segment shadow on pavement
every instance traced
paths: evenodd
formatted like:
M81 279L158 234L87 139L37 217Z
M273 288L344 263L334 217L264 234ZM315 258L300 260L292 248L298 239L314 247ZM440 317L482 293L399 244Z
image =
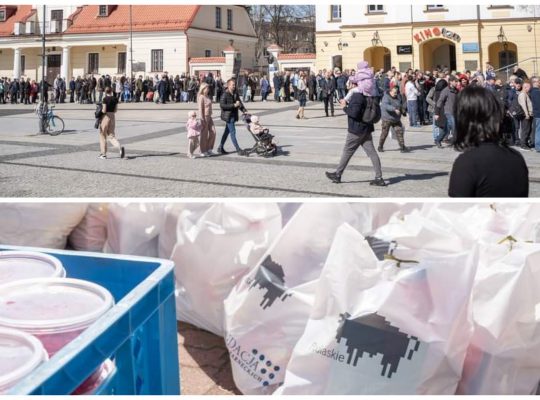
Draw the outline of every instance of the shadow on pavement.
M166 157L179 155L182 154L178 152L174 152L172 153L168 153L152 154L148 154L132 155L124 157L128 160L131 160L139 158L154 157Z
M223 338L184 322L178 322L177 329L179 336L179 357L182 395L225 394L241 394L236 387L233 380L230 360L226 346Z
M412 180L413 181L424 180L428 180L439 177L446 176L450 173L447 172L437 172L433 173L429 173L411 174L405 174L401 176L387 178L386 181L388 185L392 185L404 181Z

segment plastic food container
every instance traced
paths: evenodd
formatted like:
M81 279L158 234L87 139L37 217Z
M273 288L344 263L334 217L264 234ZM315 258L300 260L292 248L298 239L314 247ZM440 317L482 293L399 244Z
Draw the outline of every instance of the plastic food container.
M71 394L76 395L94 395L96 391L109 377L115 368L114 362L110 360L106 360L96 371Z
M28 375L42 363L48 359L47 354L42 344L38 339L27 333L17 330L0 328L0 395L6 392L13 386Z
M0 284L2 284L24 279L39 278L64 278L66 273L60 260L52 256L43 253L19 251L0 251Z
M98 285L87 281L65 278L37 278L17 281L0 285L0 327L19 329L34 335L40 340L50 356L54 354L77 336L106 312L113 306L113 298L109 291Z

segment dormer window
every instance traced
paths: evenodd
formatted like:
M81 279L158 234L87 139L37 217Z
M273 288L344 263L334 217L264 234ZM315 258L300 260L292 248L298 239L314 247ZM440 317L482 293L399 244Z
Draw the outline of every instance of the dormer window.
M100 5L99 7L99 11L98 16L103 17L107 17L108 15L109 10L109 6L105 5Z
M5 22L6 20L6 11L4 10L0 10L0 22Z

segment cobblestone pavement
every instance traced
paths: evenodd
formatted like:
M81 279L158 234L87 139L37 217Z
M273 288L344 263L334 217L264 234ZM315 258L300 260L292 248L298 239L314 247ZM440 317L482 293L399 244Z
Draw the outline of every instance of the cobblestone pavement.
M346 116L338 109L335 117L325 118L321 103L308 103L305 120L295 119L296 103L276 103L247 103L249 111L260 116L262 121L278 139L282 150L279 156L269 159L253 156L247 158L235 154L192 160L186 157L187 140L184 127L188 111L196 108L190 103L160 105L144 103L121 104L117 116L117 135L127 151L127 160L120 160L117 151L111 150L107 160L99 160L98 132L93 128L94 105L58 104L55 113L65 119L67 131L60 136L36 135L38 121L30 105L0 105L0 192L3 197L163 197L167 198L270 197L304 198L309 197L446 197L449 171L457 153L452 148L438 149L434 147L430 126L406 129L406 142L413 152L405 154L398 152L396 141L388 138L384 153L380 154L384 176L390 186L383 188L368 185L373 176L371 164L361 149L353 157L340 185L332 184L323 173L334 168L339 160L346 133ZM530 196L540 196L540 154L527 151L524 155L529 166L531 182ZM239 142L242 147L252 146L253 140L240 122L237 126ZM214 104L219 141L225 125L219 119L219 106ZM378 143L381 128L377 125L374 140ZM230 141L225 149L232 150Z
M229 395L240 394L234 383L228 353L223 338L195 327L187 323L178 322L179 355L181 384L181 393L184 395Z

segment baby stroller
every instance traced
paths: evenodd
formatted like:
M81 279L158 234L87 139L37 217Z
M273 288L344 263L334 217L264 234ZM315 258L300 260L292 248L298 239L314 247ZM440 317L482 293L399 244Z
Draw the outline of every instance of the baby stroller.
M269 133L263 133L258 135L253 132L250 127L251 122L251 114L245 113L241 116L246 125L247 129L252 136L255 141L255 145L251 148L245 149L242 152L243 155L248 156L253 153L257 154L264 157L274 157L277 153L277 147L275 139L274 141L274 136Z

